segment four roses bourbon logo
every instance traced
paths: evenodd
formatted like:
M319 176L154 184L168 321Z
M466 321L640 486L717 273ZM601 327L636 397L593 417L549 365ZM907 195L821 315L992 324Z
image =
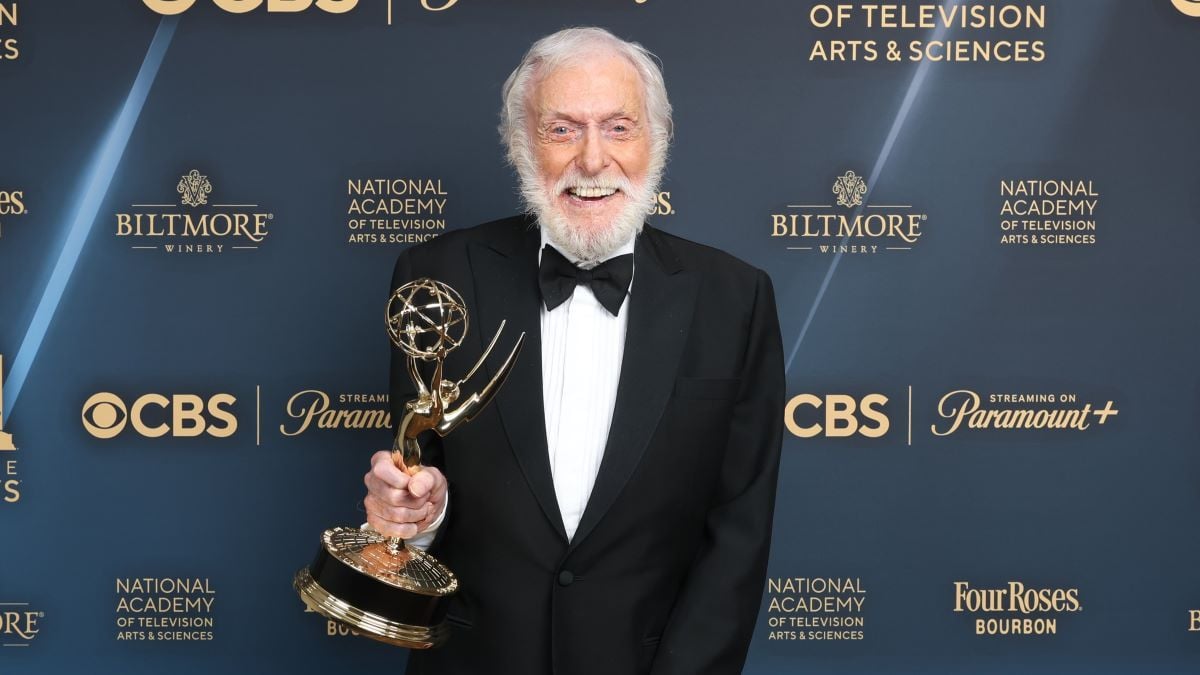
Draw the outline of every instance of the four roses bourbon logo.
M218 254L233 250L256 250L269 234L268 227L275 215L264 211L256 203L209 203L214 187L208 176L193 168L178 179L175 189L180 198L180 204L158 203L134 203L127 212L116 214L116 236L131 238L131 249L158 251L174 254Z

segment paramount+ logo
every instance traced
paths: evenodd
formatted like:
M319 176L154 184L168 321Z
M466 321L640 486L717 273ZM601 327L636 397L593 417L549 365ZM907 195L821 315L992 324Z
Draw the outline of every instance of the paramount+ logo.
M268 12L285 13L303 12L313 6L328 13L339 14L349 12L358 5L359 0L211 0L217 7L227 12L241 14L256 10L265 3ZM189 10L198 0L143 0L144 4L153 11L162 15L177 15Z
M238 419L232 408L237 400L232 394L220 393L205 397L194 394L176 394L169 396L156 393L144 394L128 402L116 394L109 392L100 392L89 397L82 406L81 420L84 428L92 436L101 439L115 438L128 430L146 438L158 438L170 435L174 437L198 437L205 434L217 438L227 438L237 431Z

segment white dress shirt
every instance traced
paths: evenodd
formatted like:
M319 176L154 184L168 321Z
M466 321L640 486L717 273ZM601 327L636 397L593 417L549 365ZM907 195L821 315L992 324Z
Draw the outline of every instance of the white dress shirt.
M543 397L549 460L558 504L568 539L573 537L585 509L602 461L612 418L620 375L628 318L629 296L622 304L617 316L613 316L596 298L588 284L578 284L571 297L550 312L540 302L540 323ZM424 550L431 544L445 514L445 509L430 527L408 541L408 545ZM579 261L548 240L542 229L537 263L540 267L541 249L549 244L574 263ZM634 253L633 238L609 257Z
M598 301L587 284L578 284L570 298L549 312L542 303L540 314L543 397L549 458L557 500L568 539L573 537L588 501L602 461L614 409L622 362L628 318L628 296L615 317ZM543 230L541 248L549 244L574 263L576 259L549 241ZM635 245L632 239L610 257L632 253Z

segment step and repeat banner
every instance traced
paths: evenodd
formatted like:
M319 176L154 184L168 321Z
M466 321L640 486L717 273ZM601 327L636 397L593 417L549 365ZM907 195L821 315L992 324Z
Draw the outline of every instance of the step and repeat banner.
M1193 0L834 3L764 0L0 0L0 667L2 673L402 672L406 651L353 636L306 610L290 585L327 526L362 523L363 474L373 451L389 446L388 343L381 319L396 254L422 241L519 211L515 182L496 133L501 84L534 39L569 25L600 25L660 56L678 127L666 176L649 223L728 252L770 273L776 290L787 369L785 433L770 565L745 673L1183 673L1200 669L1200 311L1200 3Z

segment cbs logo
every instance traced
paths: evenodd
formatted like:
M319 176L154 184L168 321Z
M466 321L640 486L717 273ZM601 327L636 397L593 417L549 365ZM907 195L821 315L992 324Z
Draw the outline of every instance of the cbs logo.
M304 11L314 4L319 9L336 14L348 12L356 7L359 0L265 0L269 12L299 12ZM195 4L196 0L143 0L144 4L153 11L162 15L176 15L185 12ZM264 0L212 0L220 9L232 13L246 13L256 10L263 4Z
M1200 0L1171 0L1174 7L1184 14L1191 17L1200 17Z
M83 405L81 422L90 435L102 439L114 438L131 425L138 434L150 438L157 438L170 434L176 437L195 437L205 433L218 438L230 437L237 431L237 418L230 409L237 399L229 394L216 394L206 400L199 396L190 394L179 394L169 397L158 394L147 394L138 398L129 406L117 395L106 391L92 395Z
M803 438L810 438L822 435L829 437L848 437L857 434L870 438L879 438L886 434L890 427L890 420L880 408L889 401L883 394L869 394L857 399L853 396L841 394L831 394L821 397L811 394L800 394L789 400L785 407L785 426L793 435ZM805 425L797 419L800 409L806 406L818 411L819 421ZM809 418L814 416L810 413L802 416Z

